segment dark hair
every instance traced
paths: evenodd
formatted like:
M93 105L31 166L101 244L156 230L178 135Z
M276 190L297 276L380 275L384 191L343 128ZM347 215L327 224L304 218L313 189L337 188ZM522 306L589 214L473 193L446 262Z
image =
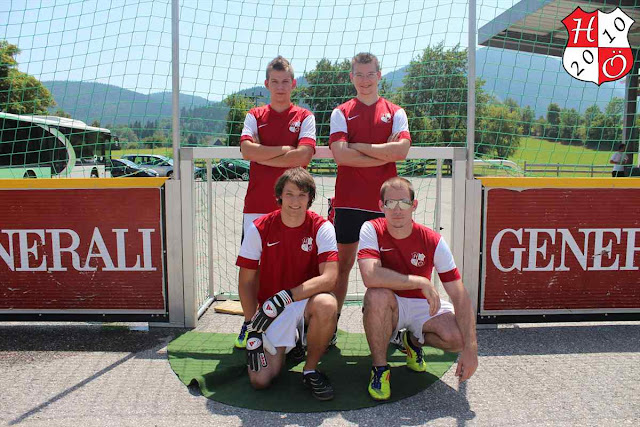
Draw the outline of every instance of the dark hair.
M268 80L270 76L270 72L273 70L282 71L288 71L292 79L294 79L294 70L292 66L288 60L283 57L284 56L279 55L270 62L267 67L266 72L266 79Z
M351 62L351 72L354 72L354 67L356 63L363 64L374 63L376 69L376 73L380 71L380 66L378 58L374 55L370 53L366 52L361 52L354 56Z
M399 187L403 187L408 189L410 194L410 199L413 201L415 197L415 192L413 186L410 181L404 178L400 177L394 177L385 181L382 185L380 189L380 200L384 202L384 196L386 191L389 187L393 187L397 188Z
M275 194L280 206L282 202L282 194L284 187L287 182L292 182L302 191L308 193L309 199L307 209L310 208L315 198L316 192L316 187L314 179L308 171L301 167L297 167L286 170L277 181L275 185Z

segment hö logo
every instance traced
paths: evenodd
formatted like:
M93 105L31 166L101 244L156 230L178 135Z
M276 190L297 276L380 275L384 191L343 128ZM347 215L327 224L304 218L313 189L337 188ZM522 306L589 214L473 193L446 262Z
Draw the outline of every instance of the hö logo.
M607 14L599 10L588 13L577 7L573 12L562 20L568 31L568 40L563 55L563 67L574 78L582 81L593 82L599 86L605 82L619 80L630 72L634 61L628 38L629 29L635 22L619 8Z

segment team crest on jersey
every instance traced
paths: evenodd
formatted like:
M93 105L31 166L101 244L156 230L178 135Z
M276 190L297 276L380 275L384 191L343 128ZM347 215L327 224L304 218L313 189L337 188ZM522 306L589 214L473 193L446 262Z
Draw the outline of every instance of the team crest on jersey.
M313 238L309 237L307 237L302 239L302 244L301 246L302 250L306 251L307 252L311 252L313 243Z
M301 122L299 121L295 121L290 123L289 128L290 132L295 133L299 132L301 127Z
M382 113L380 120L385 123L389 123L390 122L392 117L391 115L392 114L388 112L383 114Z
M414 252L412 253L411 264L417 267L421 267L424 265L425 255L422 253Z

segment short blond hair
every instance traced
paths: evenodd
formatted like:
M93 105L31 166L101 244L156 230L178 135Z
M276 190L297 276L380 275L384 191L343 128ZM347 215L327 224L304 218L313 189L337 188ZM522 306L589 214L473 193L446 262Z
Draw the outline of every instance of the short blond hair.
M415 192L412 183L408 180L404 178L400 177L394 177L385 181L382 185L380 191L380 200L384 203L384 196L386 191L389 187L400 188L405 188L409 190L411 202L415 199Z
M294 70L292 66L289 61L285 58L283 56L279 55L270 62L267 67L266 72L266 79L268 80L270 76L270 72L273 70L280 71L288 71L292 79L294 79Z
M374 55L368 52L361 52L356 55L352 58L351 65L351 72L354 73L354 68L356 63L361 64L365 64L374 63L376 69L376 73L380 71L380 66L378 58Z

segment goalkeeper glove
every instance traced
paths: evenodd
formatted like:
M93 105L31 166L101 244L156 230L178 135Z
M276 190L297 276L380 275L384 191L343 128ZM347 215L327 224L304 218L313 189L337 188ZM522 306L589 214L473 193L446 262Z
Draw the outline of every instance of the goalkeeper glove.
M261 333L265 331L277 317L279 315L284 311L285 307L293 302L293 298L292 293L288 290L282 290L265 301L253 317L252 322L251 329L257 332Z

